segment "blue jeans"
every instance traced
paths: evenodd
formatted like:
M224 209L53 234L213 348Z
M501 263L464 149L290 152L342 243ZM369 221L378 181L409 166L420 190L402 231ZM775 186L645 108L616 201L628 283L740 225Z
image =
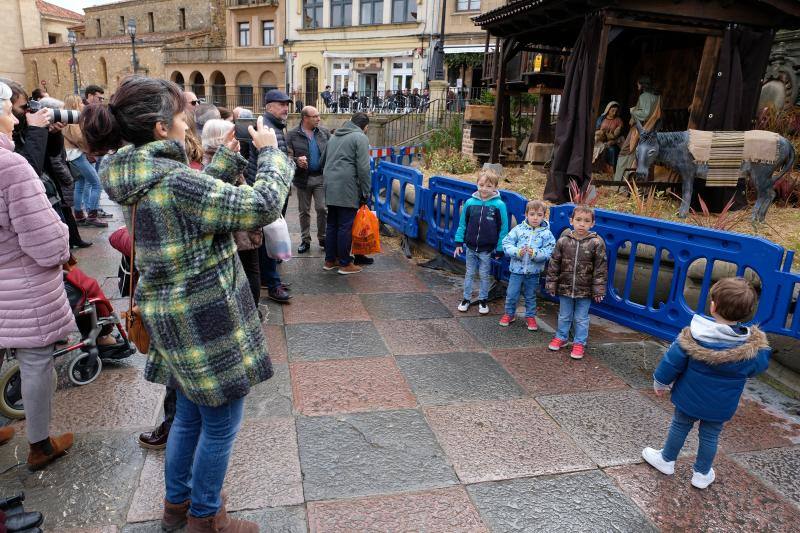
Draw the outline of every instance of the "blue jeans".
M81 175L80 179L75 180L74 195L74 209L76 212L85 209L89 211L94 211L98 209L101 187L99 177L95 168L87 159L83 153L80 157L71 162L77 168Z
M696 459L693 470L704 475L709 473L717 451L718 439L723 427L723 422L716 422L700 420L699 428L699 445ZM661 455L665 461L675 461L683 445L688 434L694 425L699 419L690 416L680 410L676 407L670 429Z
M196 517L214 516L221 507L221 492L234 441L240 427L243 415L244 397L218 407L211 407L194 404L181 391L177 390L176 414L168 438L165 460L166 499L171 503L178 504L190 499L190 513Z
M259 266L261 284L271 290L277 288L281 282L280 276L278 271L277 260L271 258L267 255L265 243L262 243L262 246L258 248Z
M479 252L466 248L466 272L464 280L464 285L463 298L466 300L471 300L472 292L473 278L477 270L480 280L478 301L488 299L488 295L491 283L491 252Z
M539 284L539 274L520 274L510 273L510 277L508 283L505 307L505 313L513 317L516 313L516 309L521 290L525 299L525 318L536 317L536 291Z
M338 259L339 266L345 266L349 265L351 261L350 256L352 241L352 226L358 209L338 206L327 206L328 211L325 234L325 260L328 262L333 262Z
M591 298L574 298L563 296L559 296L560 306L559 305L558 325L556 337L564 341L568 340L571 327L574 323L574 335L573 342L577 344L585 344L588 338L589 324L589 310Z

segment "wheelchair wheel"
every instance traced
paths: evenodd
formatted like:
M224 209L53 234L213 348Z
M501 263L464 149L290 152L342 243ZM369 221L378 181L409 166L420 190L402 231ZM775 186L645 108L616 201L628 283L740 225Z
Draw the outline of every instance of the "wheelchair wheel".
M24 410L21 391L21 381L18 362L14 361L0 377L0 414L12 419L21 419L25 418ZM54 391L56 390L58 377L54 369L52 373L52 386Z
M68 375L71 382L78 386L86 385L97 379L102 369L102 361L98 356L94 357L94 363L90 364L90 353L84 353L71 361L68 367Z

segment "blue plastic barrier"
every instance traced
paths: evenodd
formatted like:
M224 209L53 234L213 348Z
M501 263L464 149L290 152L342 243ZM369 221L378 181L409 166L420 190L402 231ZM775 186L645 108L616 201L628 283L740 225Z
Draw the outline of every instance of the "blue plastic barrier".
M609 268L608 295L601 304L592 304L592 313L634 329L668 340L673 339L682 328L689 324L694 313L707 313L708 297L715 260L736 265L735 275L742 276L748 268L757 274L761 281L760 302L752 321L766 331L800 338L800 314L793 309L792 297L794 290L800 286L800 274L789 272L794 252L784 253L784 249L776 244L758 237L706 229L701 227L597 209L594 230L606 241ZM705 262L697 305L687 302L684 294L686 285L693 283L688 277L690 266L697 261ZM550 209L551 229L556 237L568 227L573 205L561 205ZM643 246L651 247L646 257L647 274L636 268L637 249ZM647 286L645 302L631 300L631 291L635 282ZM616 266L620 250L628 252L627 267L618 275ZM658 298L658 283L666 276L671 276L669 291ZM671 263L672 273L667 272Z
M373 175L373 195L375 210L379 219L399 231L412 238L416 238L419 232L420 211L423 203L421 200L423 175L417 169L392 163L384 162L378 165ZM405 206L406 189L409 185L414 187L415 195L414 206L410 214L406 211ZM397 209L392 209L392 190L394 181L399 182L399 191Z
M417 161L421 162L423 157L424 151L423 147L419 144L414 146L399 146L393 148L391 159L393 163L404 165L410 165L415 158Z
M380 161L394 162L393 158L394 152L394 147L370 147L370 157L375 160Z

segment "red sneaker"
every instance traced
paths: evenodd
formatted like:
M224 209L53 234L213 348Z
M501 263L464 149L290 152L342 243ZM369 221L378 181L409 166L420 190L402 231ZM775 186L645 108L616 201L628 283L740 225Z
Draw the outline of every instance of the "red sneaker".
M553 338L548 347L551 351L557 351L566 344L566 341L558 338L556 337L557 338Z
M578 360L582 359L584 355L585 348L583 344L574 343L570 355L571 358Z
M501 318L499 322L499 325L505 327L509 326L512 322L514 322L516 317L512 316L508 314L504 314Z
M530 331L537 331L539 328L537 323L535 317L530 317L526 318L527 329Z

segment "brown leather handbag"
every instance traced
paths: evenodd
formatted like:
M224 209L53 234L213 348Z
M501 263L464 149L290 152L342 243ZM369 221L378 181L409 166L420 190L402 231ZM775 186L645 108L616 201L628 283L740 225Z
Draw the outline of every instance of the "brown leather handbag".
M150 346L150 336L145 327L140 313L139 306L134 304L134 292L133 283L134 275L130 276L129 297L129 311L121 313L124 319L129 340L134 344L139 352L143 354L147 354ZM137 203L133 208L131 220L131 258L130 262L132 273L135 263L135 222Z

